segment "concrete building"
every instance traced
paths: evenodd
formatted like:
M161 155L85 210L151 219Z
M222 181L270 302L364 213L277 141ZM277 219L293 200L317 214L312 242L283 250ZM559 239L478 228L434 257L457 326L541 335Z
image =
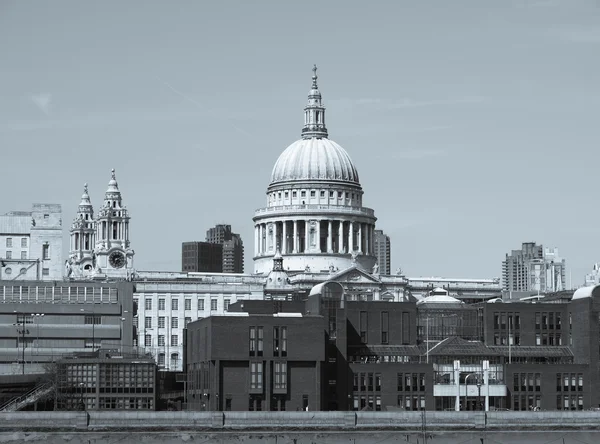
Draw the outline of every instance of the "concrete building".
M240 235L232 232L231 225L217 224L216 226L209 229L206 234L206 242L222 245L223 254L222 255L222 267L220 271L224 273L243 273L244 267L244 246Z
M14 211L0 216L0 279L15 280L54 280L61 279L63 275L62 240L62 213L61 206L57 204L33 204L32 211Z
M379 273L382 275L391 275L391 244L390 237L381 230L374 230L374 246L375 254L377 258L377 263L379 267Z
M224 249L222 244L206 242L182 242L182 272L207 272L218 273L222 272L223 264L223 259Z
M537 291L542 293L560 291L566 289L566 267L565 260L560 257L557 248L545 248L541 245L536 245L535 242L522 243L522 250L513 250L510 254L507 254L502 264L502 286L505 291Z
M36 281L0 281L0 374L24 374L44 372L44 364L75 352L83 352L103 348L126 350L133 346L134 329L133 284L129 282L81 282L59 281L52 282Z

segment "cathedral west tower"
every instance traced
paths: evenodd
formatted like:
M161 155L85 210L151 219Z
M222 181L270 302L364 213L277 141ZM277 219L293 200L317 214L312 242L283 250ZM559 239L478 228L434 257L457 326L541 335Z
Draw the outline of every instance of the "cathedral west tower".
M301 133L303 137L291 145L281 154L272 171L271 182L267 189L267 206L257 210L253 219L255 223L255 248L254 255L255 273L267 273L272 269L273 260L278 248L287 268L291 271L308 271L315 272L341 270L357 265L370 271L377 261L374 255L374 233L376 217L373 210L362 206L363 191L359 181L358 173L349 155L340 145L329 139L325 121L325 109L317 83L316 65L313 69L312 86L308 95L308 102L304 109L304 126Z

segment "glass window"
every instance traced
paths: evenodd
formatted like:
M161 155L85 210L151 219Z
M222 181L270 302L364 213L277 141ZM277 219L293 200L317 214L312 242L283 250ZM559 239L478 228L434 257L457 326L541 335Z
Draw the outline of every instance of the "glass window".
M158 305L159 305L158 309L161 310L165 310L165 299L162 298L158 300Z
M158 335L158 346L160 347L164 347L165 345L165 335Z
M148 298L146 298L145 301L145 310L152 310L152 299Z
M178 317L172 317L171 322L171 328L173 329L177 329L178 327Z
M224 299L224 311L228 312L227 311L229 310L230 300L231 299Z
M205 303L204 299L199 298L198 301L198 311L203 311L205 309L204 304Z
M158 328L165 328L165 318L164 316L160 316L159 318L158 316Z
M211 299L211 311L217 311L218 305L218 299Z
M178 299L172 299L171 304L171 309L175 311L176 310L178 310Z
M12 238L6 238L6 248L12 248L13 244L12 242Z
M187 310L191 310L191 299L185 299L184 302L184 309Z
M152 328L152 318L148 316L146 317L145 318L145 328Z
M21 238L21 247L23 248L27 248L28 244L28 239L26 238Z
M171 338L171 346L177 346L179 345L178 336L179 335L172 335Z

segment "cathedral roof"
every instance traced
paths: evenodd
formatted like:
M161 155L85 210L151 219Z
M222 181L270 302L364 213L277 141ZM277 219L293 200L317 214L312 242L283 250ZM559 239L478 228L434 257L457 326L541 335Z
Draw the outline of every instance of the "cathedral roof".
M276 162L272 171L271 185L283 182L296 181L340 181L359 185L359 178L357 170L347 152L339 145L333 141L328 139L328 133L325 123L325 108L321 101L321 94L317 86L316 65L313 69L312 87L308 95L308 103L304 109L304 125L301 139L291 144L280 156Z

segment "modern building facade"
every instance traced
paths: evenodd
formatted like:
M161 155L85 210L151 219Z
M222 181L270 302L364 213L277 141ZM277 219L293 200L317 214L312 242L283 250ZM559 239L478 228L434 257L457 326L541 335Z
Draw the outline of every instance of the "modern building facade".
M186 344L187 394L188 405L194 410L273 410L305 408L304 399L309 396L311 410L498 410L581 410L600 407L599 374L600 286L579 289L568 302L552 301L465 304L439 289L420 302L348 301L339 282L329 282L315 287L304 303L304 312L293 315L289 310L299 310L297 301L263 301L244 304L242 311L200 321L189 325ZM305 369L322 368L317 381L307 381L313 374L296 377L279 369L292 369L291 362L285 368L278 365L286 357L275 353L284 350L290 356L295 347ZM310 337L310 350L291 344L294 337ZM312 404L312 391L315 386L320 393Z
M5 281L0 281L0 373L5 374L20 374L43 373L45 364L76 352L84 352L104 348L123 350L131 349L133 345L134 328L133 283L124 281L112 283L103 282L39 281Z
M222 267L220 271L224 273L243 273L244 267L244 246L240 235L232 232L231 225L221 224L217 224L216 226L209 229L206 234L206 242L222 245L223 256L222 259Z
M14 211L0 216L0 279L15 280L43 280L47 281L61 279L63 275L62 238L62 210L59 204L33 204L31 211Z
M223 244L204 242L184 242L182 245L182 272L207 272L218 273L222 271L223 261Z
M383 230L374 230L374 246L375 254L377 258L377 263L379 268L378 271L381 275L391 275L391 244L390 237L383 232Z
M566 261L560 257L557 248L545 248L532 242L522 243L522 250L514 250L506 256L502 264L502 286L505 291L537 291L542 293L560 291L566 289Z

